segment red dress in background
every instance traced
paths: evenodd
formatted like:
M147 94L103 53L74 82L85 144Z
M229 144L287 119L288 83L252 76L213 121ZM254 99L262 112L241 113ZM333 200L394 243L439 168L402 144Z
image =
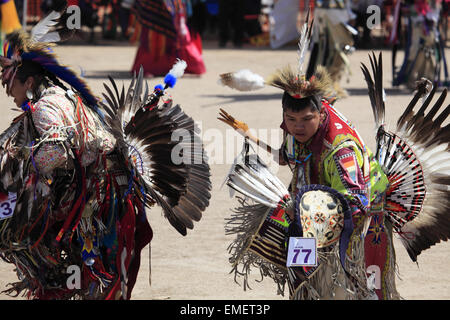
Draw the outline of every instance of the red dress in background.
M135 9L137 17L137 21L140 25L139 46L131 72L138 72L141 65L144 69L144 75L162 76L166 75L178 58L186 61L187 65L185 73L196 74L200 75L207 72L203 61L201 39L198 34L192 35L186 24L185 9L184 4L178 0L165 1L145 0L138 0Z

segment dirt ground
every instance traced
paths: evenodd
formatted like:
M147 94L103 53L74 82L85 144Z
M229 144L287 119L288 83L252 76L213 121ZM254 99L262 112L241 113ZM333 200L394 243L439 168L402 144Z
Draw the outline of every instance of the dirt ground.
M224 219L230 214L230 210L236 203L230 196L226 186L220 188L234 158L241 149L241 139L235 139L236 135L217 119L220 106L237 118L246 122L259 133L261 138L278 147L281 137L279 126L281 122L280 91L274 88L267 88L251 93L241 93L217 84L218 74L247 68L266 77L277 68L289 63L296 63L296 47L278 49L245 47L241 49L219 49L215 42L206 42L204 46L204 59L208 72L200 77L187 75L170 91L176 103L180 103L186 112L196 120L203 131L203 139L210 156L212 179L212 193L211 202L202 219L186 237L179 235L164 218L159 208L148 210L147 215L155 234L151 245L151 286L149 282L150 267L148 247L143 250L141 267L132 299L162 299L227 300L260 299L265 300L288 299L287 286L284 298L276 293L276 287L269 279L259 283L259 273L255 270L250 283L253 290L245 291L235 283L228 262L227 247L232 239L224 234ZM412 262L398 239L395 241L399 276L396 281L398 290L404 299L450 299L450 242L441 243L422 253L418 258L418 264ZM97 94L101 93L108 74L126 85L130 82L130 71L137 48L125 44L85 45L68 45L55 48L62 62L70 65L84 76L88 83ZM370 148L374 149L374 125L366 85L360 70L360 62L369 63L368 56L369 51L359 50L350 55L351 75L340 83L348 92L350 96L337 102L336 107L354 123ZM392 88L391 55L390 51L383 51L384 65L384 81L387 97L387 119L394 123L412 96L408 91ZM9 110L15 104L3 91L0 95L4 115L0 120L0 130L5 129L16 113ZM0 290L5 289L7 283L17 281L12 265L0 262ZM289 181L288 169L275 167L278 175L285 183ZM162 78L147 79L150 87L160 83ZM2 293L0 299L12 299ZM447 50L447 61L450 56Z

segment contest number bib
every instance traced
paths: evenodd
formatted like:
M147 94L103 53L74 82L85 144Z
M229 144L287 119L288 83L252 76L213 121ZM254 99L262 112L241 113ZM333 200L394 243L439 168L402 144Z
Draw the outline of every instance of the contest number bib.
M0 193L0 220L2 219L6 219L12 217L16 205L17 195L16 193L10 192L8 194L2 193Z
M313 266L317 266L317 243L316 238L290 237L289 242L287 260L286 267L307 266L311 267Z

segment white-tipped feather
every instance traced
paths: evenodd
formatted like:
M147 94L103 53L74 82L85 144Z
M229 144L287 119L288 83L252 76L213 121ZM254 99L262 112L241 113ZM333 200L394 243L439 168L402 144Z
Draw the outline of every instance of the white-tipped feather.
M283 200L284 196L289 195L287 188L268 170L266 165L261 160L258 156L253 154L248 157L248 161L247 164L244 160L243 154L241 153L236 160L236 164L232 168L231 172L227 175L227 185L231 188L247 197L248 197L261 204L271 207L276 207Z
M40 38L39 42L49 42L54 43L59 42L61 41L61 37L59 33L59 32L54 31L56 32L51 32L47 34Z
M247 167L243 169L249 173L252 177L260 182L267 190L275 195L276 195L277 199L281 199L287 193L284 193L277 188L276 188L274 184L271 180L271 177L260 173L261 172L257 172L250 170L249 171Z
M266 175L265 176L269 177L269 181L284 195L289 194L289 192L288 190L278 178L269 171L267 167L261 166L259 168L259 171Z
M260 170L265 168L260 164L256 166L252 165L250 166L242 166L241 168L243 169L255 179L262 183L264 187L268 189L272 193L276 194L277 198L280 199L284 197L288 192L284 186L280 188L278 183L273 180L278 180L276 176L274 176L267 170ZM252 160L250 156L249 163Z
M233 183L238 183L246 190L259 197L266 199L267 201L271 201L270 195L263 194L265 190L261 190L250 181L241 173L237 173L230 176L230 181Z
M299 49L298 50L298 54L299 58L298 63L298 76L302 75L303 67L306 54L306 51L309 45L308 37L307 33L308 27L308 22L305 22L302 27L301 34L298 44Z
M305 21L300 32L300 37L298 43L298 75L299 77L303 75L303 69L306 53L309 47L310 40L311 36L311 28L313 27L312 23L310 26L309 23L310 11L308 10L307 16Z
M245 196L250 198L259 203L264 205L268 207L277 207L274 204L258 196L251 192L249 192L240 186L239 187L238 183L231 182L230 181L229 186Z
M264 78L260 75L253 72L247 69L243 69L236 72L229 73L220 75L220 79L218 81L219 85L227 86L233 89L240 91L252 91L264 88L265 84Z
M184 74L186 67L187 69L187 63L183 60L179 59L178 58L176 62L173 66L168 73L172 75L177 78L177 79L182 77Z
M51 13L33 27L31 31L31 37L33 41L38 42L42 42L45 40L42 40L47 34L51 27L52 27L57 24L57 20L61 17L61 13L56 11L52 11Z
M280 196L279 196L271 190L270 189L266 187L266 184L263 179L262 182L261 182L256 179L251 175L244 170L240 169L242 168L237 168L237 174L241 177L246 181L248 181L250 185L252 185L261 193L273 201L277 203L280 199Z

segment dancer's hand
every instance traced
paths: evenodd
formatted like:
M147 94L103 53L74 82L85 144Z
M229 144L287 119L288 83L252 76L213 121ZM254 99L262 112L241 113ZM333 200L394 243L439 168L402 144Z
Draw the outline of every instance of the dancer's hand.
M294 208L290 207L291 208L286 208L285 211L286 215L287 214L291 220L292 221L293 221L295 217L294 212Z
M248 125L245 123L237 120L232 116L222 109L220 107L220 116L222 116L217 118L217 119L225 123L241 133L241 134L245 134L249 129Z

